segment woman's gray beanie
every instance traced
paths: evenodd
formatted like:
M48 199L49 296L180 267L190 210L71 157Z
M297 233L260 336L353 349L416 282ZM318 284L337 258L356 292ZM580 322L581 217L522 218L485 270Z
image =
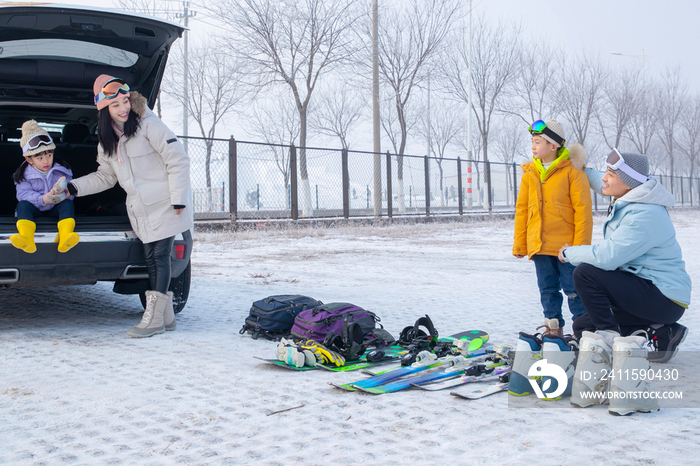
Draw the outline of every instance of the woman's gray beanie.
M631 168L642 175L647 176L649 175L649 166L648 159L645 155L630 153L622 153L625 163ZM623 171L618 169L614 171L626 185L633 189L641 185L642 183L632 178Z

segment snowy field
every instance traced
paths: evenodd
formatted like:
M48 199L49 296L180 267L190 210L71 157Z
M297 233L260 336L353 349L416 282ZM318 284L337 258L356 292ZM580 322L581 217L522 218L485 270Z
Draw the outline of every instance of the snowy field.
M468 402L446 392L402 392L375 396L341 391L328 386L329 380L344 383L360 379L359 373L292 372L262 364L252 356L275 357L275 343L255 340L238 333L253 301L274 294L305 294L326 302L349 301L378 313L386 329L395 334L424 314L429 314L442 335L469 329L489 330L493 342L515 344L518 331L532 331L543 322L533 263L511 256L512 221L482 222L381 227L347 227L196 235L190 301L178 318L178 330L141 340L127 338L126 330L139 321L141 308L137 297L112 294L110 285L40 289L0 290L0 464L22 465L45 464L213 464L314 465L389 464L560 464L667 465L695 463L700 447L700 409L669 409L622 418L609 415L606 408L572 409L509 409L506 393ZM697 339L700 272L699 211L682 211L672 214L693 283L693 304L681 321L691 330L682 350L700 350ZM594 242L602 237L602 218L596 217Z

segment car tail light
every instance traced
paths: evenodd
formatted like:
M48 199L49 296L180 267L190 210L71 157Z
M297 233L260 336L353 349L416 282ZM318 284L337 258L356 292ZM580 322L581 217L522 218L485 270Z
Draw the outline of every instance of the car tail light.
M179 245L175 245L175 255L177 259L183 259L185 254L185 245L183 244L177 244Z

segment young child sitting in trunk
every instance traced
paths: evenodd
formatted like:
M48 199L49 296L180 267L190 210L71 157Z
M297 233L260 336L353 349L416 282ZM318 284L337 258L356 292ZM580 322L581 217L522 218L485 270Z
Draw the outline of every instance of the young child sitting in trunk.
M79 242L79 236L74 231L75 226L73 196L67 196L66 186L73 176L67 163L54 157L55 145L50 135L33 120L29 120L22 125L22 136L20 142L25 160L12 177L16 187L18 203L16 211L18 234L12 235L10 239L13 246L28 253L36 252L34 236L36 230L35 217L49 216L58 218L58 234L55 240L58 244L58 251L63 253L68 251Z

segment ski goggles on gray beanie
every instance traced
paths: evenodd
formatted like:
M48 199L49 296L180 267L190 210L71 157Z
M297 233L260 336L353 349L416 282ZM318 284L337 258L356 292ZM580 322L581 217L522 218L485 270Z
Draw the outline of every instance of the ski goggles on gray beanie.
M555 144L560 148L565 146L566 144L563 128L561 124L557 121L552 119L547 121L537 120L531 124L528 130L533 136L537 135L542 137L549 142Z
M614 147L605 160L606 165L612 169L628 187L634 189L650 179L648 175L649 169L648 158L644 155L629 153L622 154Z

